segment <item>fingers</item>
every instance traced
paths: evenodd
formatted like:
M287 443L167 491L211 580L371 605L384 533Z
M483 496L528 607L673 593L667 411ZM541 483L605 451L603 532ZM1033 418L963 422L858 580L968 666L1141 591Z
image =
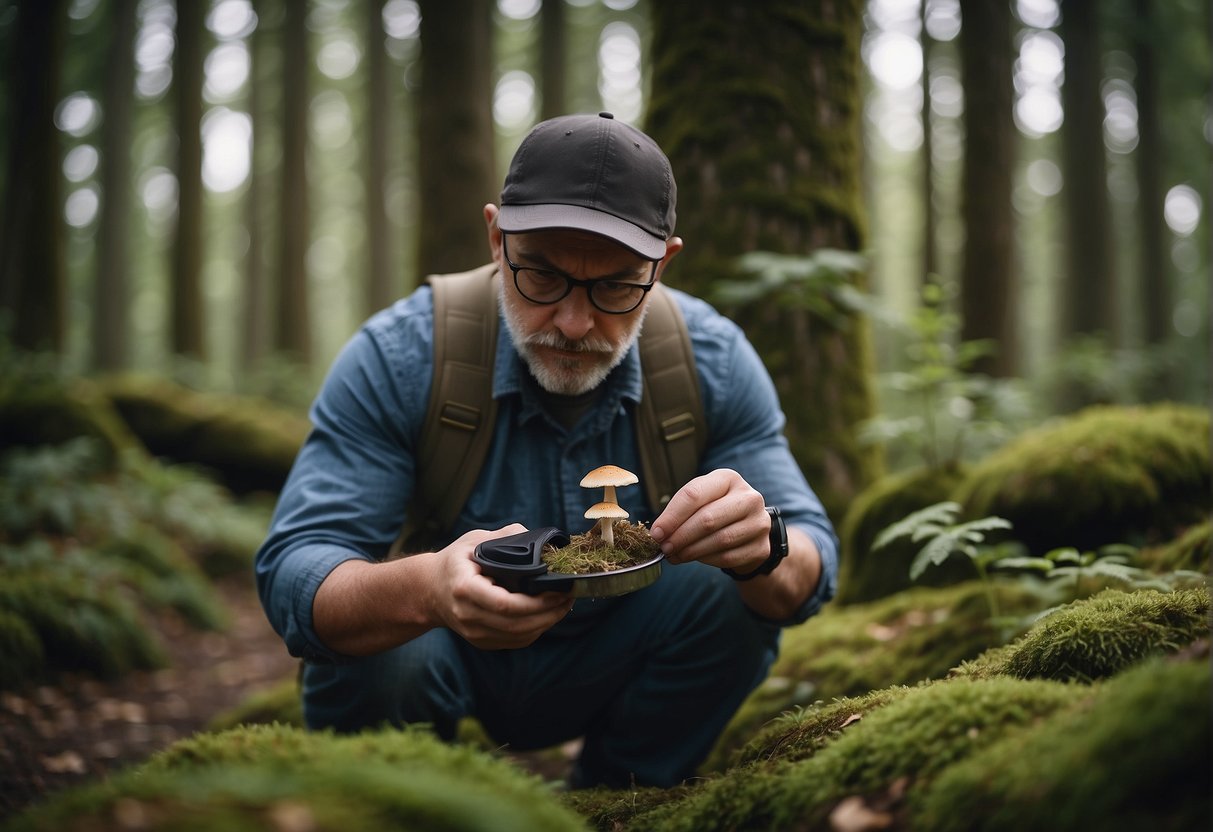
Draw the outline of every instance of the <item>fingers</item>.
M674 497L653 524L652 533L670 562L675 564L698 560L720 567L744 569L748 565L759 565L769 553L770 520L764 509L764 498L735 471L721 469L689 481Z

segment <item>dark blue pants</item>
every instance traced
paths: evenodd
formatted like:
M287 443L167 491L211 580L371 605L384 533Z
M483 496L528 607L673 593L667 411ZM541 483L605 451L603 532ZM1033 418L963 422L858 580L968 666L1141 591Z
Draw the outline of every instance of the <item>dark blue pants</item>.
M699 564L665 565L661 578L649 587L618 599L579 600L568 617L528 648L481 652L447 629L434 630L398 648L345 665L307 665L303 675L304 716L309 727L349 732L385 724L430 723L443 738L452 739L459 719L474 716L494 740L518 750L542 748L582 736L585 742L571 780L574 786L674 785L693 775L742 701L765 677L777 651L779 629L754 617L742 604L733 581L717 569Z

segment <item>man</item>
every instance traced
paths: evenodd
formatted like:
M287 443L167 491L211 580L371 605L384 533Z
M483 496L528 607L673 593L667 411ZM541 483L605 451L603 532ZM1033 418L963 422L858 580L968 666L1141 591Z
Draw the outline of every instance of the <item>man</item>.
M299 455L257 560L257 583L269 618L294 655L304 658L303 707L309 727L352 731L386 724L427 723L448 739L463 716L475 716L496 741L524 750L584 737L571 785L673 785L691 776L741 702L765 676L776 655L780 626L805 620L834 594L838 545L823 508L793 461L781 432L784 421L769 375L738 328L702 302L673 291L690 332L709 436L699 470L654 518L637 487L621 488L617 497L633 518L647 521L667 560L658 582L632 594L605 600L511 593L481 573L471 554L480 541L543 526L585 532L583 475L605 463L640 471L633 413L642 391L636 344L652 288L684 243L674 235L676 188L669 162L649 137L605 114L555 118L534 128L512 160L500 204L483 207L502 321L492 383L498 411L489 455L446 546L385 561L416 489L417 445L433 378L433 302L428 285L369 320L338 357L312 409L314 429ZM768 506L778 506L787 524L786 558L777 543Z

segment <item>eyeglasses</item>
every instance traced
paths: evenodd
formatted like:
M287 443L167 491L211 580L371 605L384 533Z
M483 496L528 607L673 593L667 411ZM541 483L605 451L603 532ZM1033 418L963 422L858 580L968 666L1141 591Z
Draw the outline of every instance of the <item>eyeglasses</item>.
M608 314L625 314L637 308L655 284L656 269L659 261L653 261L649 282L641 283L605 278L589 280L578 279L558 271L517 265L509 257L506 241L507 235L502 233L502 242L504 257L508 266L513 273L515 286L523 297L530 302L543 305L554 304L567 297L575 286L583 286L587 291L591 304L597 309Z

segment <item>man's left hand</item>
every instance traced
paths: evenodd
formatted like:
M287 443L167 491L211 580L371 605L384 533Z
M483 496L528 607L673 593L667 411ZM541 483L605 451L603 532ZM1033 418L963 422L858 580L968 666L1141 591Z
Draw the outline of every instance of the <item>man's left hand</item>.
M651 532L669 562L675 564L698 560L720 568L729 568L743 574L760 568L770 554L769 538L771 519L765 510L764 498L734 470L718 469L690 481L678 491L652 525Z

